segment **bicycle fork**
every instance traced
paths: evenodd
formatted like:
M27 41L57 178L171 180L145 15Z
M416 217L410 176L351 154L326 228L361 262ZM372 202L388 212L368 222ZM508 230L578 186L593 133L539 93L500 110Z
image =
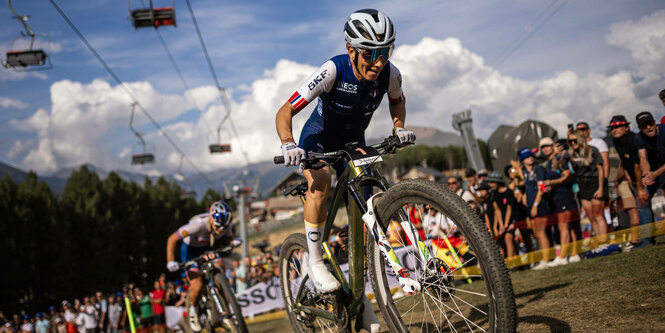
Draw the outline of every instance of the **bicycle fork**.
M421 286L419 282L411 278L409 270L402 266L390 243L387 238L383 229L376 221L376 214L374 210L374 199L384 192L380 192L367 199L367 212L361 217L372 234L373 238L392 268L404 292L409 293L417 292L421 290ZM409 222L408 215L401 209L399 222L411 244L416 245L418 255L423 265L422 269L427 269L426 264L430 258L430 254L426 245L420 238L413 224Z

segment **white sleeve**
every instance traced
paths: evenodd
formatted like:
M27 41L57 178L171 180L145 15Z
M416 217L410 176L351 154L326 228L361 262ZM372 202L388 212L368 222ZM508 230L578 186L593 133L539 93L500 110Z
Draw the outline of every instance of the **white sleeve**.
M328 60L306 80L304 84L290 97L288 101L296 110L301 110L309 103L315 99L321 94L325 92L329 92L332 90L336 77L336 67L332 60Z
M603 152L608 152L609 150L607 145L605 141L601 139L597 138L595 138L594 141L595 144L597 149L602 153Z
M401 88L402 86L402 79L400 71L390 62L390 74L389 85L387 94L389 99L391 103L395 103L399 102L404 99L403 92Z

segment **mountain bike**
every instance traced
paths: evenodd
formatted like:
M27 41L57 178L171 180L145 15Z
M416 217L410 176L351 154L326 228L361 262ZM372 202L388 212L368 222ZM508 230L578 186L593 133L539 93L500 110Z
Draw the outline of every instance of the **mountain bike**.
M233 249L232 245L221 249L208 251L200 256L179 265L181 269L185 269L194 263L198 263L203 281L203 287L201 291L201 298L199 302L197 311L202 327L206 329L208 333L215 332L215 328L223 328L235 333L244 333L248 332L246 324L242 315L242 311L225 275L223 266L222 257L231 253ZM187 310L191 304L188 295L186 303Z
M382 327L394 332L474 331L509 332L516 330L516 309L511 280L500 251L477 214L463 200L441 184L424 180L405 180L391 187L375 165L384 155L393 153L403 145L393 136L376 145L362 147L355 143L347 144L344 150L324 153L309 152L304 160L305 168L319 169L329 163L340 161L347 166L338 179L329 207L323 235L324 241L329 239L336 213L346 196L346 204L349 228L344 237L348 243L348 274L343 271L328 242L322 242L323 256L329 269L342 285L338 291L327 294L317 292L308 276L308 249L305 234L291 234L282 244L279 260L280 286L287 314L295 332L351 332L351 321L364 310L363 299L366 289L365 270L368 270L374 298L382 315ZM304 203L308 184L305 182L283 191L289 195L300 196ZM417 227L438 220L438 230ZM275 156L274 163L283 163L283 156ZM360 329L360 320L356 317L355 330ZM377 194L365 193L368 186Z

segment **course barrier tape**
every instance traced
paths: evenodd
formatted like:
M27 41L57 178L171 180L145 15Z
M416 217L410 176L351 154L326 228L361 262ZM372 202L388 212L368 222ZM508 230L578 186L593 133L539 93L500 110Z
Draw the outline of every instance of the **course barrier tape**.
M622 244L628 242L631 238L631 233L636 230L639 234L639 238L641 239L665 235L665 220L661 220L652 223L629 228L610 233L606 235L609 244ZM508 269L534 264L543 260L543 252L549 253L547 260L553 259L557 256L555 247L549 247L547 251L537 250L509 258L506 258L506 265ZM598 245L597 236L583 239L567 244L567 253L570 254L570 251L574 246L577 250L577 254L582 254L595 249ZM478 265L467 267L467 274L481 274ZM459 274L458 278L464 278L463 274Z

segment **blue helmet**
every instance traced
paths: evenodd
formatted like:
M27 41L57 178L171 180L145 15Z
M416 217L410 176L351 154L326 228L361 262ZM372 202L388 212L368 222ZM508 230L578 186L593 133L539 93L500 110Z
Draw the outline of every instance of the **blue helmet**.
M217 228L225 228L231 223L232 213L231 209L229 205L222 201L217 201L211 205L210 210L210 215L213 221L214 226Z

